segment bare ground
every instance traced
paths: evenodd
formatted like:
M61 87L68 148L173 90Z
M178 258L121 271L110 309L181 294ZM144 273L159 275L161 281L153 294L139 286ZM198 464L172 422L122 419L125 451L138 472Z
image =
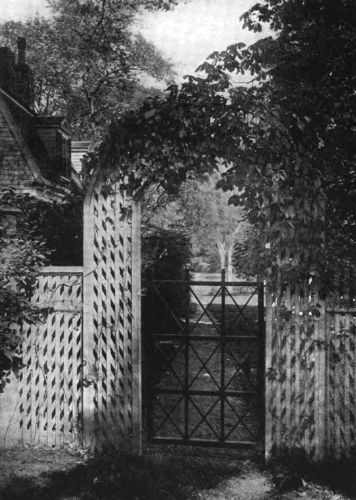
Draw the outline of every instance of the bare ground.
M70 450L62 451L39 448L30 448L0 451L0 500L91 500L95 499L170 500L293 500L299 499L316 500L346 500L353 497L343 496L326 488L306 482L300 489L282 493L278 492L273 483L273 479L260 463L247 457L239 457L229 451L195 450L180 450L176 448L164 449L156 447L146 451L144 457L137 458L127 457L103 457L95 459L86 458Z

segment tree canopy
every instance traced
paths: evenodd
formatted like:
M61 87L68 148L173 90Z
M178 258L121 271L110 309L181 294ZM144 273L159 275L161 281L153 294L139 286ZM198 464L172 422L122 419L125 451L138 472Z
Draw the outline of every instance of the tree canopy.
M164 97L156 92L142 102L136 72L144 70L160 78L169 73L169 67L143 39L133 37L129 29L135 12L141 8L169 8L174 2L131 0L84 0L74 3L67 0L51 0L56 15L53 22L35 20L29 24L42 44L36 54L46 54L51 62L51 71L37 83L43 91L42 107L53 101L56 113L68 110L72 127L79 137L101 135L110 120L115 117L103 143L87 164L88 172L98 165L102 166L111 182L117 180L137 195L147 186L156 184L169 192L177 192L179 185L189 177L214 171L222 161L227 169L219 185L228 190L238 187L239 193L232 196L231 202L245 207L250 221L258 232L256 255L256 265L269 278L283 272L285 279L297 280L307 276L333 275L339 267L354 269L356 234L355 204L356 182L355 165L356 145L355 90L356 10L353 0L264 0L254 6L241 17L246 28L258 32L265 23L275 33L247 47L241 42L231 45L221 52L214 52L200 67L199 76L189 76L181 87L171 85ZM234 74L251 74L251 85L234 84ZM146 47L144 60L140 60L141 51L137 44ZM11 23L6 25L8 39L13 32Z
M142 83L142 75L147 74L156 79L165 81L173 79L172 68L155 47L138 33L134 34L132 27L136 16L144 9L169 9L175 5L175 0L82 0L78 2L67 0L49 0L54 15L53 19L34 18L23 23L11 21L1 24L0 44L15 48L18 35L27 38L28 52L28 62L33 69L35 77L35 93L40 114L62 114L66 116L72 132L77 139L100 139L105 132L111 120L121 114L123 110L133 108L139 104L145 97L158 95L157 89L146 89Z
M189 76L181 88L171 86L165 99L157 98L147 100L138 111L127 113L114 123L91 166L102 164L112 179L121 179L134 192L155 181L168 190L173 189L189 175L213 170L221 160L228 168L220 185L228 189L238 186L241 194L232 196L233 203L245 206L251 222L259 229L259 251L257 257L266 276L271 277L282 271L285 278L295 281L310 276L321 276L326 270L329 277L341 265L354 266L355 220L355 138L356 126L355 107L356 69L354 56L356 48L355 9L353 0L266 0L257 4L241 17L246 28L259 32L265 22L275 32L274 36L265 38L248 47L239 42L222 51L213 53L199 69L205 76ZM235 85L231 74L251 73L252 84L248 86Z

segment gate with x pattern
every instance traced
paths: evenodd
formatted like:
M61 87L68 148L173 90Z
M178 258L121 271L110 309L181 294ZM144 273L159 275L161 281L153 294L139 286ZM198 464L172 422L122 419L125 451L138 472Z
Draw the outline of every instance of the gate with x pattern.
M150 388L148 408L148 437L151 442L159 442L206 446L238 447L260 445L263 440L263 416L264 330L264 293L263 282L227 282L223 271L220 281L192 281L188 279L180 281L153 280L151 284L151 295L155 297L155 317L149 337L150 350L148 375Z

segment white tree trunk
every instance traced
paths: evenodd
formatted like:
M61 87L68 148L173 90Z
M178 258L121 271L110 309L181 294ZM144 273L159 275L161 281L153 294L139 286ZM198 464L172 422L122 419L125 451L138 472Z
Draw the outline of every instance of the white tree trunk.
M234 241L229 247L227 253L227 272L226 277L227 281L233 281L234 277L233 276L233 259Z
M226 275L227 281L233 281L233 256L235 243L237 236L241 229L242 225L242 221L240 221L237 226L233 232L229 237L228 242L228 248L226 249L227 273Z
M226 246L224 242L218 241L216 242L220 258L221 265L221 269L225 269L226 263Z

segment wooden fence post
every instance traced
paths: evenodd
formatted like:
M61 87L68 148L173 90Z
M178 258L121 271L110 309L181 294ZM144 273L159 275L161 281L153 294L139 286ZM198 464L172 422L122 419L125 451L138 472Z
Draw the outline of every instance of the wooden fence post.
M142 265L141 256L141 210L140 203L133 201L132 229L132 260L133 264L132 275L132 299L133 321L133 331L132 362L133 368L132 391L132 408L133 430L133 452L138 455L142 455L142 359L141 318L141 269Z
M271 454L273 445L272 426L272 410L271 406L273 403L273 381L268 378L268 371L272 364L272 297L267 285L266 288L266 309L265 332L265 350L266 348L265 357L265 399L265 459L269 458Z
M91 193L87 193L84 201L83 242L83 339L82 352L83 374L83 445L91 451L95 450L95 408L94 404L95 394L94 384L95 370L94 345L94 325L92 315L93 302L92 301L92 274L95 269L94 255L92 247L94 240L94 229L95 225L92 204Z
M120 189L120 185L105 186L98 175L88 191L84 206L84 318L83 353L85 366L84 383L84 441L86 445L98 451L112 449L123 449L137 454L141 453L142 426L141 419L141 340L140 280L141 266L140 225L140 213L139 204L130 199Z

